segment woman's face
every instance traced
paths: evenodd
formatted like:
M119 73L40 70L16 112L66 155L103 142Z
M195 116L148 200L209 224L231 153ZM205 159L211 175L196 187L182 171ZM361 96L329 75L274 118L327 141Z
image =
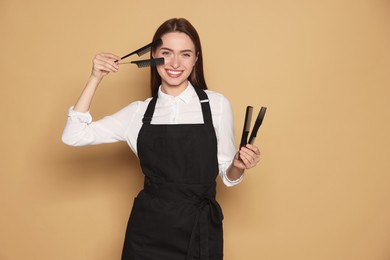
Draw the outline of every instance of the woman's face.
M154 58L164 57L165 64L157 67L157 70L162 80L162 89L165 93L172 94L180 94L188 85L188 79L192 71L197 59L197 55L195 51L195 46L191 39L187 34L179 32L165 33L161 38L164 43L154 51Z

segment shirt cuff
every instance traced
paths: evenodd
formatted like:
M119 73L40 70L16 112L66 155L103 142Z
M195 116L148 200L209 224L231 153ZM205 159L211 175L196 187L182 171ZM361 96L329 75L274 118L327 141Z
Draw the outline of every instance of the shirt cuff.
M240 176L241 177L235 180L231 180L227 177L227 173L225 171L223 174L223 182L226 186L230 187L234 186L238 184L243 181L244 175L246 173L244 173Z
M83 123L90 124L92 121L92 117L88 110L88 112L82 112L76 111L74 110L74 106L73 106L69 108L68 112L68 116L73 122L74 120Z

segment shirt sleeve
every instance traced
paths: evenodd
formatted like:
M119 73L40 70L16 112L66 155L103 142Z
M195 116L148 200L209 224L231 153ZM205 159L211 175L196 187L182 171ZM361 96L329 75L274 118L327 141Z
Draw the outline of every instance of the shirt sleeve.
M217 137L218 145L218 154L219 170L219 174L222 179L224 184L229 187L239 184L243 180L244 174L237 180L230 180L227 176L227 168L231 165L233 160L236 153L235 140L233 113L229 100L221 94L220 98L221 98L219 105L220 107L215 109L221 113L215 118L218 118L217 122L215 129Z
M62 141L66 144L72 146L80 146L93 145L105 143L111 143L121 141L126 141L126 133L129 126L130 126L139 107L139 102L134 102L124 108L113 115L107 116L97 121L93 121L90 113L88 112L84 113L76 111L71 107L68 111L68 119L62 135Z

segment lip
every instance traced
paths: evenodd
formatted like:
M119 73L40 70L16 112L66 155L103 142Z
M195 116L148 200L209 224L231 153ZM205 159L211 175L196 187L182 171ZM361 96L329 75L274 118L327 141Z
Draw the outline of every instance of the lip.
M179 70L165 69L166 72L168 76L172 78L176 78L180 77L183 73L184 72L183 70Z

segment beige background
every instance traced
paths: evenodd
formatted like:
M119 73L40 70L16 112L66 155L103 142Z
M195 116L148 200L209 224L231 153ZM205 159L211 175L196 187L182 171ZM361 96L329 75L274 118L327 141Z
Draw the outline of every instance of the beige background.
M100 51L109 51L122 55L149 42L157 26L170 17L187 17L200 32L204 50L206 78L211 89L224 93L231 100L236 120L236 140L239 140L246 105L254 105L256 114L261 105L269 107L257 143L262 149L262 163L255 169L248 172L243 183L233 188L225 188L219 180L218 197L225 213L225 260L259 259L272 260L390 260L390 167L388 157L390 153L389 91L390 77L390 2L386 0L306 0L176 1L78 1L38 0L34 1L0 0L0 85L1 91L0 260L38 259L43 260L119 260L126 225L133 198L142 186L142 178L136 158L124 143L78 148L65 146L60 139L68 107L75 102L89 75L93 56ZM119 72L106 78L97 94L92 110L95 119L114 112L132 101L148 98L148 69L140 70L129 64Z

